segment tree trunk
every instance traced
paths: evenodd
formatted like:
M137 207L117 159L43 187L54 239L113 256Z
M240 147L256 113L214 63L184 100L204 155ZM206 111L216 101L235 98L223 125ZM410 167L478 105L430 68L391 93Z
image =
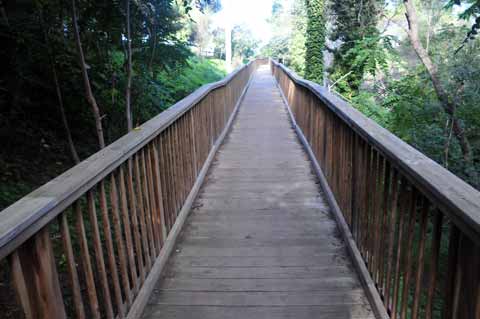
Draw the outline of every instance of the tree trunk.
M56 63L54 55L45 25L43 15L42 9L40 6L39 13L41 26L47 48L47 52L53 79L58 102L58 106L61 117L62 123L64 128L72 158L77 165L80 161L80 159L77 152L75 147L66 115L64 106L60 83L56 69Z
M76 164L80 163L80 159L75 147L66 115L63 102L62 94L54 61L53 60L51 65L53 77L54 82L58 101L58 105L61 117L68 143L72 158Z
M83 79L86 97L87 101L91 105L95 123L99 145L101 149L105 147L105 142L104 138L102 122L98 105L92 91L88 74L83 50L79 32L76 9L76 5L75 0L71 0L72 12L72 21L74 33L75 40L78 53L78 57Z
M132 56L131 37L130 14L130 0L126 0L126 22L127 44L127 82L125 95L126 105L126 114L127 126L129 133L133 127L132 123L131 102L131 93L132 71Z
M418 20L413 0L404 0L404 4L406 9L406 17L408 24L408 35L411 43L417 55L427 70L437 96L445 112L451 117L453 132L460 145L463 157L466 162L470 163L473 161L471 147L469 142L461 125L455 115L457 104L450 99L439 78L437 68L433 63L430 57L420 41L418 31Z
M155 79L155 73L153 70L153 63L156 52L157 41L156 32L157 27L156 26L155 22L154 22L152 27L152 31L151 35L152 39L152 48L151 55L148 66L148 69L152 75L153 79Z

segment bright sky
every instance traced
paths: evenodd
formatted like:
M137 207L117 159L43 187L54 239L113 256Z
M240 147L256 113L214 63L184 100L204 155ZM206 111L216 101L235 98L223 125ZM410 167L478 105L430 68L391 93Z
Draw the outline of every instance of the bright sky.
M215 26L222 27L226 24L227 20L232 26L239 24L244 24L253 31L256 37L264 43L265 43L271 38L271 30L269 25L266 20L271 16L272 0L222 0L222 10L215 14L213 18Z

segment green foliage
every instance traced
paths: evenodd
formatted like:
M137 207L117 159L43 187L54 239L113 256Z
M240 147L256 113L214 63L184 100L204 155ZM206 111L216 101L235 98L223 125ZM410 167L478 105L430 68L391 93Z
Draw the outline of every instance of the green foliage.
M307 24L307 20L305 2L302 0L298 0L293 2L291 13L291 23L293 28L289 42L289 47L290 57L288 62L290 67L294 70L299 74L303 75L305 71L305 57L306 51L305 44L306 40Z
M59 110L59 103L53 76L54 69L57 74L65 112L76 148L82 159L97 151L96 135L91 110L84 95L84 90L72 28L70 1L63 2L44 0L18 4L10 3L4 5L8 18L8 26L0 19L0 56L4 62L0 76L0 132L3 142L0 152L0 164L4 169L0 170L0 209L69 168L72 164ZM140 124L154 116L205 83L218 80L226 74L220 61L196 58L190 50L185 31L186 8L172 0L150 0L146 1L131 1L132 46L133 50L132 111L134 125ZM102 2L87 0L77 0L80 35L93 91L101 112L103 127L108 144L126 133L125 108L125 91L127 80L126 64L125 13L124 2Z
M244 25L236 25L232 30L232 56L243 64L246 63L254 57L257 49L259 45L259 41L254 35L252 31Z
M325 9L324 0L306 0L307 23L305 45L305 78L314 82L323 83L323 53L325 42L326 26L326 21L324 17L324 11Z
M458 48L456 52L457 52L464 47L466 43L476 38L480 30L480 0L449 0L445 8L450 8L456 5L460 5L464 4L467 8L460 14L460 18L463 19L468 20L475 17L475 22L467 33L466 37L463 41L462 45Z
M285 8L284 1L276 0L272 7L272 16L269 20L272 27L273 35L269 42L261 49L261 55L271 57L280 61L294 70L303 77L305 68L305 42L307 23L305 0L294 0L291 4L291 8Z
M339 87L342 94L356 95L360 85L366 72L372 71L381 60L380 54L382 50L379 44L382 39L377 28L380 11L384 2L383 0L366 0L361 2L354 0L346 0L344 1L333 1L330 5L330 9L335 18L330 38L333 41L341 41L341 45L334 50L334 63L329 73L333 74L331 80L336 81L350 72L349 76L343 78L344 85ZM356 65L354 70L350 69L352 61L356 61ZM371 58L367 57L371 54L376 54Z
M353 96L350 102L360 111L367 116L371 118L379 124L384 127L389 127L389 121L390 111L383 106L378 104L376 100L376 95L372 93L363 91L357 95Z
M374 78L379 72L387 76L389 72L389 61L391 55L395 55L392 45L393 38L390 36L381 36L377 35L363 38L355 41L352 47L342 56L342 60L349 61L348 69L345 69L338 64L333 70L335 72L331 74L330 77L334 84L336 90L346 97L351 98L360 93L358 89L364 81L367 74Z

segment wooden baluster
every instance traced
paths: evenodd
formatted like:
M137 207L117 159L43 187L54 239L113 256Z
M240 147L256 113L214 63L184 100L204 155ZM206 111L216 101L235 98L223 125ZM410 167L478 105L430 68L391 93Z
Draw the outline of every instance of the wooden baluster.
M207 122L209 129L209 135L208 133L209 139L209 144L208 149L210 149L213 147L215 140L214 135L214 104L213 95L209 94L205 97L208 102L207 106L208 104L207 114L208 114L207 118Z
M319 112L319 125L318 129L319 139L319 143L318 147L319 151L319 155L317 159L319 160L322 171L325 171L325 149L324 149L326 141L325 138L325 131L326 127L325 120L325 112L326 112L323 105L319 103L315 99L315 104Z
M19 255L16 249L9 257L10 262L10 266L12 274L12 281L16 292L17 298L21 305L26 319L38 318L39 316L35 307L34 303L31 299L30 295L34 291L26 286L31 285L31 282L27 283L22 266Z
M145 155L145 148L138 152L140 156L141 182L142 186L142 193L145 203L145 215L147 230L148 237L148 241L151 247L150 249L152 260L152 264L154 263L159 250L157 250L155 236L153 230L153 209L150 204L150 198L148 190L148 179L146 170Z
M131 293L130 282L128 277L127 262L127 254L126 256L124 241L122 236L122 232L119 209L118 190L115 176L111 173L110 180L110 195L112 211L112 215L114 230L115 239L117 246L119 259L118 263L119 263L122 280L123 289L127 300L127 305L131 305Z
M340 163L339 160L339 156L341 152L340 138L339 129L339 124L335 114L332 117L333 121L332 138L331 148L332 156L332 160L330 164L330 169L331 167L332 174L331 178L332 182L331 186L335 197L339 198L339 192L338 188L339 184L338 177L340 168L338 167ZM341 201L339 199L339 205L341 205Z
M176 178L175 183L176 181L177 197L177 205L176 216L178 216L182 206L184 196L183 179L183 171L181 166L182 164L182 153L180 148L179 131L180 122L175 122L172 133L173 139L172 148L173 146L173 153L175 157L174 164L175 169L176 173ZM214 125L215 117L215 113L212 113L212 118L211 119L212 125ZM215 139L215 128L216 127L212 126L213 129L212 134L212 138ZM214 106L212 100L212 112L214 111Z
M192 133L189 118L191 111L185 115L184 128L185 143L184 146L186 150L186 166L188 179L187 182L187 195L189 194L194 184L196 178L193 165L194 158L192 144Z
M100 313L98 299L96 290L95 283L91 261L85 227L83 218L83 214L80 203L77 201L74 206L74 209L76 217L76 228L78 241L79 241L81 261L83 266L83 271L84 273L86 286L90 309L90 315L95 319L100 319Z
M399 183L397 170L393 169L392 184L392 195L390 209L390 214L388 232L388 240L386 274L384 289L384 300L385 306L388 310L392 306L390 297L391 289L392 274L394 258L394 252L396 225L397 216L398 200L398 185Z
M167 236L165 217L163 202L163 196L160 173L160 162L157 150L158 148L159 138L152 145L151 153L153 156L152 169L153 167L153 176L155 195L155 199L157 203L156 205L158 210L159 215L160 225L161 245L163 246Z
M352 175L350 187L351 199L350 205L351 217L351 223L350 227L352 235L358 246L358 228L357 230L358 222L357 218L358 214L357 209L358 195L357 191L358 185L357 185L359 177L357 176L359 172L358 171L358 161L359 157L358 150L359 146L358 145L358 136L352 132L352 142L351 161L352 165L351 166L352 171Z
M181 138L181 132L180 134L181 126L181 118L175 124L173 133L174 139L174 151L176 155L175 166L176 164L176 170L178 173L177 178L177 183L179 192L178 201L178 208L177 215L183 204L185 196L185 190L184 183L185 179L183 165L183 155L184 155L182 147L183 142ZM215 121L215 116L212 120ZM213 133L216 134L216 132Z
M125 174L123 164L119 169L120 198L121 199L120 203L123 223L123 230L125 233L125 241L127 250L128 262L130 270L130 275L132 282L132 289L134 292L138 292L137 273L137 266L135 263L135 252L133 247L132 234L132 227L130 223L130 217L128 209L127 195L127 191L125 187Z
M372 173L371 163L372 165L371 146L366 142L363 150L363 154L365 157L362 163L365 163L364 176L364 184L362 188L362 193L363 197L361 203L362 201L362 226L361 247L361 251L363 255L363 259L367 262L368 258L368 245L367 247L369 233L368 224L368 213L370 197L370 191L369 191L372 177Z
M87 198L88 210L90 222L92 229L92 236L94 252L96 257L96 265L100 280L100 284L104 301L104 306L106 314L106 317L110 319L114 317L107 277L104 259L103 254L102 243L101 241L98 223L95 205L95 199L92 191L87 192Z
M384 285L384 281L385 277L384 270L386 260L385 259L385 248L386 238L388 235L387 231L388 225L388 215L390 192L390 186L391 170L389 161L385 159L384 185L383 191L382 210L380 222L380 230L378 248L378 260L379 264L378 269L378 278L379 278L377 283L380 291ZM381 293L385 293L382 290Z
M181 137L181 146L183 161L182 167L184 172L184 178L183 185L185 192L184 197L182 202L184 203L187 196L188 196L190 189L190 179L191 181L189 166L189 160L190 162L189 153L190 150L189 145L189 141L187 135L186 128L186 122L187 116L185 113L181 119L180 131ZM223 113L220 119L221 128L223 124L223 118L224 120ZM223 97L219 100L223 103ZM223 112L223 107L221 107L222 112Z
M343 173L345 169L344 164L344 141L342 125L336 118L335 123L335 132L336 140L335 154L335 158L332 168L333 166L335 177L335 197L336 197L342 213L348 225L348 219L344 207L344 195L342 192L343 177Z
M364 206L363 212L364 226L362 227L364 231L363 242L363 250L364 258L368 265L369 251L369 245L368 247L370 233L369 224L369 215L371 196L372 182L373 176L372 169L373 171L372 158L372 148L368 143L367 145L365 154L366 158L366 168L365 172L366 177L365 182L365 189L368 191L365 191ZM367 266L370 267L370 265Z
M148 191L149 205L151 208L150 215L151 213L152 229L152 233L155 241L156 251L157 256L160 253L161 243L162 242L161 237L160 221L159 214L157 206L157 202L153 184L154 184L153 177L152 164L151 147L151 143L145 147L145 165L144 169L146 170L147 184Z
M425 309L426 309L425 319L433 319L433 309L436 285L437 280L436 280L439 262L440 251L442 232L442 227L443 213L438 210L434 214L433 230L432 237L432 242L430 262L429 276L427 298Z
M407 189L406 181L403 177L401 180L401 188L400 192L401 200L401 207L399 212L400 218L398 229L398 240L396 260L395 268L395 273L393 287L394 289L393 294L393 298L391 310L391 318L393 319L397 318L398 295L400 286L401 274L401 264L403 249L402 250L403 242L404 224L408 213L408 209L412 200L412 195Z
M324 137L325 135L324 154L324 168L325 176L327 181L331 186L331 156L332 142L333 144L332 137L332 115L330 111L326 110L325 128Z
M368 225L367 229L369 234L368 235L368 245L367 243L368 259L367 257L368 268L373 279L375 282L374 265L374 260L373 256L374 248L376 244L375 240L376 234L376 220L377 196L379 164L378 155L377 151L374 149L372 149L372 163L371 161L372 169L371 186L369 190L371 190L371 194L369 195L370 201L368 208L368 217L367 221Z
M202 146L203 137L202 124L202 116L201 110L202 102L199 102L193 109L192 119L194 131L195 152L196 160L196 175L197 177L202 167L202 163L201 161L203 157Z
M171 226L173 226L175 222L175 215L176 211L175 200L175 195L174 176L172 155L171 144L171 135L170 133L171 129L170 127L166 129L165 134L164 147L165 145L165 157L167 165L167 169L168 174L166 176L168 184L169 204L169 218L171 222Z
M165 152L166 148L165 143L165 137L163 132L159 137L158 144L158 151L160 167L159 169L160 173L161 186L163 203L164 211L164 215L166 226L167 231L166 232L166 236L173 225L170 214L171 210L170 205L170 190L168 186L168 165Z
M405 251L406 257L406 261L404 267L403 274L404 272L403 288L401 300L402 303L401 308L401 318L406 318L408 306L408 301L409 289L413 255L414 250L413 243L414 236L415 232L416 214L418 191L413 188L412 191L412 199L410 208L408 212L409 222L408 228L408 232L407 247Z
M450 294L451 299L446 299L446 309L451 316L446 318L478 318L479 313L480 285L480 247L478 243L474 241L467 235L463 232L459 233L458 245L456 246L457 252L457 259L453 278L454 282L452 294Z
M189 153L190 149L189 148L189 143L186 130L186 118L187 120L186 113L181 119L180 134L181 132L181 146L183 163L184 179L183 185L185 191L183 200L182 201L182 206L190 191L190 179L189 160L190 162ZM219 131L220 133L223 123L223 114L221 114L220 119L220 124ZM223 103L223 98L221 98L219 102ZM220 108L223 110L223 107ZM222 94L219 96L222 96L223 92Z
M416 272L415 282L414 301L411 313L411 319L418 319L418 314L421 298L421 292L424 267L424 263L425 245L427 232L428 220L429 209L430 205L429 201L425 198L423 198L423 205L421 213L420 230L420 240L418 248L418 252Z
M148 273L154 261L154 251L150 249L150 239L148 233L147 221L143 198L142 193L142 183L139 165L139 154L137 153L134 158L134 169L136 189L136 193L140 216L140 222L142 237L143 250L145 254L146 263L145 264L147 268L146 271Z
M353 193L356 197L355 206L356 224L354 233L356 242L360 252L364 251L363 250L362 244L363 228L363 212L364 202L363 200L365 192L363 185L365 181L365 150L365 144L361 137L357 135L356 167L357 176L355 185L355 189Z
M142 248L142 241L140 220L139 215L137 209L136 201L135 192L133 184L133 166L132 159L129 157L127 167L127 187L128 199L130 206L130 211L132 215L133 233L134 237L136 254L140 276L140 280L139 287L145 280L145 271L144 252ZM143 240L147 240L144 237Z
M192 158L191 162L192 162L194 176L194 180L197 178L199 170L198 166L197 151L197 134L195 125L196 117L194 117L195 112L198 108L198 104L192 108L188 114L189 119L190 123L191 148L192 150Z
M187 165L189 174L188 188L189 192L190 192L195 182L197 175L195 169L195 163L196 159L194 151L195 151L195 146L193 138L194 138L194 133L191 124L192 109L186 114L185 123L186 147L188 155L187 156Z
M383 199L382 194L386 193L388 199L388 191L387 186L384 184L385 180L384 159L379 153L377 154L378 168L377 179L376 184L377 184L375 204L374 211L374 216L375 223L374 234L373 257L373 266L372 264L373 272L373 279L379 287L380 286L379 279L379 264L381 261L380 252L380 244L381 240L383 219L382 208L382 201Z
M209 149L210 149L209 125L209 101L207 97L204 100L204 104L202 107L203 121L202 126L204 133L204 140L202 144L203 151L203 155L201 163L201 167L204 164L208 156Z
M10 257L10 261L12 272L13 282L17 295L24 310L27 319L34 318L43 318L62 319L66 318L66 314L56 266L50 236L48 230L48 226L46 226L14 252Z
M86 317L85 312L84 306L82 298L81 287L79 281L74 255L68 222L67 215L64 211L59 218L59 222L61 233L63 246L65 254L67 267L72 290L73 301L76 315L78 319L82 319Z
M122 318L124 317L124 313L123 300L121 292L117 267L114 250L113 244L108 210L105 189L104 181L102 180L99 185L100 190L99 193L100 208L103 228L104 238L107 254L107 258L111 280L114 292L114 298L116 305L119 317ZM128 295L129 290L125 291ZM120 263L122 260L120 257Z
M346 164L347 171L346 172L346 177L344 185L344 191L346 195L345 206L348 213L349 219L349 226L351 231L353 231L353 215L354 213L352 209L352 205L354 200L354 195L351 190L353 185L355 181L355 177L353 176L354 172L354 150L355 144L354 135L353 131L349 128L345 126L346 136L346 159L347 163Z
M452 223L450 226L450 232L448 254L448 261L447 280L445 292L445 305L443 311L442 319L454 319L456 311L457 304L457 300L455 300L455 296L458 285L460 281L458 280L461 274L461 270L458 269L458 265L460 240L460 232L458 228Z
M168 173L169 180L170 198L171 204L170 219L174 225L175 221L177 212L177 204L176 200L177 196L176 177L177 177L174 164L175 160L173 152L174 152L173 146L172 129L171 125L166 131L166 152L169 171L168 169L169 175Z

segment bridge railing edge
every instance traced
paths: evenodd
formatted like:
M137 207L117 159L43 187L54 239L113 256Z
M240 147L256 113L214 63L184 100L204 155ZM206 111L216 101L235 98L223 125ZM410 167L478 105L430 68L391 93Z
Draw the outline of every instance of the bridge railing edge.
M182 208L197 180L202 177L203 168L231 120L253 73L258 66L266 63L266 59L256 59L238 68L220 81L204 85L163 112L0 212L0 274L4 280L0 289L14 288L18 302L27 318L65 318L73 314L79 317L123 317L127 315L141 286L152 270L166 240L175 223ZM68 308L65 300L68 296Z
M480 199L480 192L358 111L347 102L330 92L324 87L301 78L282 64L270 59L271 69L290 109L296 125L315 160L348 229L352 240L372 281L389 316L393 318L478 318L480 311Z

